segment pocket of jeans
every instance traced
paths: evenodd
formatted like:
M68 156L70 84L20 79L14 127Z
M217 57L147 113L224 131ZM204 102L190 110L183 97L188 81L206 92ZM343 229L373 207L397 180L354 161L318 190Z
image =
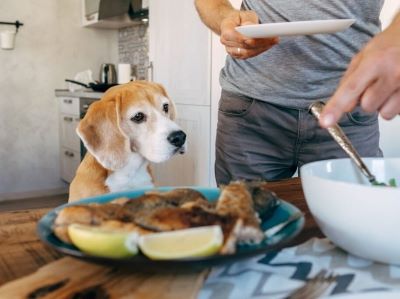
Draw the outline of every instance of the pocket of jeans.
M229 116L243 116L250 112L251 108L253 105L255 101L255 99L237 95L223 91L220 98L218 110L222 113Z
M361 108L362 107L356 107L353 111L349 112L346 114L348 121L349 125L367 126L375 124L378 120L378 114L377 112L371 113L364 112Z

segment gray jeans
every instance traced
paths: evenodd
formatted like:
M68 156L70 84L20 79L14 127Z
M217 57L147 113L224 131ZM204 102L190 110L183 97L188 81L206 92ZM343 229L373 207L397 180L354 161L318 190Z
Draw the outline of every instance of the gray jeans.
M239 179L252 180L256 179L277 180L291 177L303 164L318 160L348 157L346 154L332 138L325 129L320 128L315 118L307 110L291 109L274 105L251 98L222 91L219 106L216 145L216 156L215 171L217 184L227 184L232 180ZM347 114L340 120L339 124L362 157L379 157L383 155L379 147L379 127L377 113L371 114L363 112L359 107Z

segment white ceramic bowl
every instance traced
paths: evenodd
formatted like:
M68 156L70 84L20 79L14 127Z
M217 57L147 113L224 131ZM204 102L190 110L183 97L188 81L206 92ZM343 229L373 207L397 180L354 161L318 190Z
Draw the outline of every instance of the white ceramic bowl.
M354 255L380 262L389 263L400 265L400 188L371 186L352 162L348 159L337 159L314 162L304 165L300 170L302 184L306 200L311 212L323 233L335 244ZM380 182L387 182L393 177L400 185L400 158L367 158L363 160Z

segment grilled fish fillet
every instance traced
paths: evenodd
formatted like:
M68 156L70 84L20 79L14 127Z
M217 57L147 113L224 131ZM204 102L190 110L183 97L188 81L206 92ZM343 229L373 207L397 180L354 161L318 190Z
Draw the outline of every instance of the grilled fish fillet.
M70 206L61 210L55 220L53 230L57 237L64 242L71 243L71 241L68 235L68 226L73 223L114 228L118 228L120 230L135 231L141 234L149 233L148 231L137 225L133 222L133 219L122 221L119 216L123 206L111 203L109 204L100 204L80 205Z
M269 210L277 205L278 201L277 197L265 188L265 183L259 182L246 183L241 181L237 181L223 187L217 203L209 203L200 192L190 189L183 188L165 192L151 191L136 199L118 199L107 204L97 204L74 206L70 206L61 210L55 221L54 232L64 242L71 243L66 230L69 224L78 223L137 232L143 234L211 225L220 225L224 234L224 244L220 252L221 254L234 253L236 249L236 244L241 242L252 243L260 243L264 236L260 228L260 220L259 215L266 215Z
M262 241L264 236L260 228L261 221L254 208L252 197L244 182L235 182L223 187L222 191L216 206L216 210L218 214L235 216L243 221L243 224L238 233L238 242L258 243Z
M258 215L262 219L266 219L270 217L274 211L276 207L280 204L280 200L275 193L268 189L268 183L264 181L242 181L246 186L251 195L253 202L253 206Z
M122 230L135 231L141 234L153 232L136 225L134 219L137 217L144 217L149 213L158 208L174 207L178 207L188 202L208 202L200 192L192 189L181 188L166 192L150 192L136 199L120 198L106 204L75 205L66 207L60 211L55 220L53 230L56 236L64 242L71 243L67 231L69 225L74 223L90 225L102 227L117 226Z

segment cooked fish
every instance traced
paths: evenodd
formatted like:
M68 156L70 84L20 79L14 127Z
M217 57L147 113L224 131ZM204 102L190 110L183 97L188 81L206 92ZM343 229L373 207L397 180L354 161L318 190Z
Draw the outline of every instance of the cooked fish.
M144 228L158 232L175 230L212 225L219 225L222 229L224 237L224 244L220 252L222 254L234 253L236 248L237 239L237 235L241 228L243 221L237 217L232 215L220 215L213 209L206 205L193 204L184 208L177 207L159 208L147 214L146 217L139 217L135 219L135 223Z
M205 201L198 201L186 202L179 208L168 208L159 207L145 214L138 214L134 220L136 224L146 229L157 231L164 231L216 224L222 226L225 241L221 253L230 253L234 252L237 243L258 243L263 240L264 235L260 228L260 223L259 214L265 217L279 204L279 200L274 193L265 188L266 183L261 181L257 182L252 182L236 181L222 188L221 195L216 203L212 203Z
M268 183L264 181L245 181L244 183L251 195L253 201L254 209L262 220L269 218L275 209L280 203L279 199L275 193L268 189Z
M180 188L167 192L157 192L153 191L140 197L135 199L119 198L109 203L105 204L74 205L66 207L60 211L55 220L53 229L56 236L64 242L71 243L67 231L68 225L73 223L84 224L95 226L108 226L112 225L121 229L135 231L141 234L152 232L135 224L134 218L139 217L145 217L146 214L158 208L173 207L178 207L189 202L208 202L202 194L196 190Z
M242 242L249 243L258 243L262 241L264 235L260 228L260 220L259 215L264 218L279 202L278 198L266 188L265 182L251 182L237 181L223 187L219 198L216 203L211 203L198 191L187 188L179 188L167 192L151 191L135 199L120 198L106 204L94 204L69 206L60 211L54 223L54 232L62 241L70 243L67 230L69 224L77 223L137 232L143 234L211 225L220 225L224 235L224 244L220 252L221 254L234 253L236 249L236 244Z
M147 195L157 195L161 197L162 197L163 201L169 204L177 206L180 206L188 202L203 202L207 203L208 201L204 196L203 194L196 190L188 188L177 188L166 192L162 192L157 190L154 190L146 192Z
M206 198L199 192L195 190L187 188L178 188L167 192L151 191L140 197L129 201L124 204L124 208L120 212L119 217L123 222L126 218L126 221L134 221L139 218L145 218L147 214L152 212L158 209L174 207L181 207L186 204L190 203L207 204L208 202Z
M241 243L259 243L264 239L264 235L260 228L261 221L256 212L252 197L246 184L241 181L237 181L223 187L216 206L216 212L221 215L230 215L240 219L244 222L238 231L237 241Z
M69 206L62 209L58 214L55 220L53 227L54 232L56 236L64 242L71 243L70 238L69 240L67 229L69 225L74 223L91 225L95 226L99 226L106 220L112 219L116 217L118 211L122 205L109 203L110 204L100 204L78 205Z

